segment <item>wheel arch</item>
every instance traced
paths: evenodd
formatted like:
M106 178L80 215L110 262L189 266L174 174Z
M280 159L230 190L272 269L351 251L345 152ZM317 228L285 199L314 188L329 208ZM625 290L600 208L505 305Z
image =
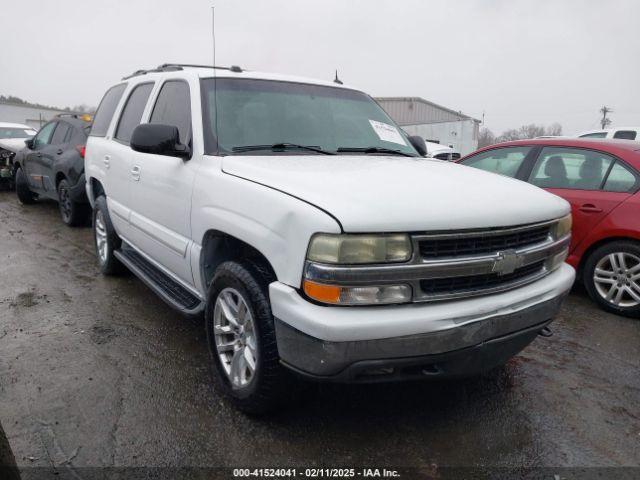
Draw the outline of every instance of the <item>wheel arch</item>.
M200 253L199 267L203 288L208 289L216 270L219 265L226 261L233 260L251 263L269 277L275 280L277 279L274 267L264 254L258 249L246 242L234 236L218 230L208 230L204 235L202 242L202 249Z
M94 177L90 177L88 184L89 184L90 190L89 199L92 205L96 202L95 201L99 196L104 195L106 196L106 193L102 184L99 180Z
M629 236L619 235L603 238L593 243L587 247L581 256L580 261L578 265L577 272L577 278L582 279L583 274L585 265L592 253L599 248L610 243L618 241L626 241L635 243L640 245L640 240Z

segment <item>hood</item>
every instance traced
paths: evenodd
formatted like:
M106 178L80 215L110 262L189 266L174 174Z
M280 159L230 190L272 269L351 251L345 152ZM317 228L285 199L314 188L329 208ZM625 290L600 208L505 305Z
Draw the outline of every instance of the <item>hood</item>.
M23 138L18 138L0 139L0 148L2 148L16 153L26 147L25 141L28 137Z
M314 155L266 156L224 156L223 172L274 188L304 200L328 212L340 221L345 232L401 232L498 227L519 225L554 219L569 213L570 209L566 201L543 190L523 182L458 164L437 160L392 156L336 156Z

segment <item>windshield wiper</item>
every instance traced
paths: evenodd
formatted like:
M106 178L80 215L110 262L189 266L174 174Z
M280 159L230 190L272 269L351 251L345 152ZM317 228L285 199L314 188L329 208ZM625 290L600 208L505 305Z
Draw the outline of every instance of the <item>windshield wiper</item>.
M415 157L415 155L398 150L394 149L390 149L382 147L341 147L337 149L337 152L361 152L366 154L375 153L381 153L394 155L398 155L410 157Z
M311 151L322 154L331 155L335 155L335 153L330 151L325 150L317 146L300 145L291 143L276 143L271 145L257 145L237 146L232 148L232 152L245 152L265 150L278 151L283 151L289 149L299 149Z

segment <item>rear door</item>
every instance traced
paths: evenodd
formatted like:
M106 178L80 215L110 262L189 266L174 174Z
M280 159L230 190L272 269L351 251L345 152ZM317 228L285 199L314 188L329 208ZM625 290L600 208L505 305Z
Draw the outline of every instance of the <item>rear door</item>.
M573 217L572 242L571 249L572 251L599 222L618 205L629 197L636 183L636 176L623 162L608 154L590 149L563 147L544 147L540 152L533 167L529 181L567 200L571 205Z
M129 146L132 133L136 126L140 124L151 92L153 88L153 82L145 82L134 86L126 96L126 100L118 118L108 151L109 173L109 188L107 198L108 205L112 220L117 226L117 230L122 237L128 240L131 233L130 225L132 173L132 158L135 154Z
M42 174L45 191L50 198L58 199L56 180L56 174L54 165L62 159L64 154L68 151L68 143L73 131L72 126L63 121L59 121L56 127L49 143L42 151L38 164L41 176Z
M192 191L197 166L197 161L182 158L136 152L131 151L132 184L130 207L131 238L135 245L157 263L176 276L185 284L194 285L189 256L191 244L191 231L190 216ZM192 98L190 86L185 80L169 79L161 85L150 114L149 123L155 123L176 126L179 130L180 142L186 145L192 146L191 102Z

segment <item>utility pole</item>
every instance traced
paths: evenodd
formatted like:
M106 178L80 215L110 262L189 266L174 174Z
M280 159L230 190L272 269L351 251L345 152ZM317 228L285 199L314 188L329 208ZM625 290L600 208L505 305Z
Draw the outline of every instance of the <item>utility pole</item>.
M602 113L602 118L600 122L601 124L601 128L604 129L609 125L611 124L611 121L607 116L608 113L612 113L614 111L605 106L604 106L600 109L600 113Z

